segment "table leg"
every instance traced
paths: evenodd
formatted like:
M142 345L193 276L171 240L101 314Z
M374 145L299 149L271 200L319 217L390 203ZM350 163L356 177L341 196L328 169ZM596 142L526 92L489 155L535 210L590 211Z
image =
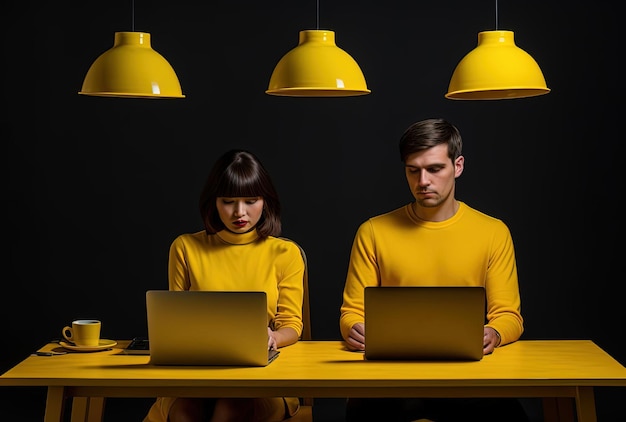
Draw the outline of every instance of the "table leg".
M71 416L71 422L86 422L86 417L87 411L89 404L89 398L85 397L75 397L72 399Z
M543 400L543 404L544 422L575 422L576 420L574 416L574 406L571 398L565 397L545 397Z
M578 422L597 422L597 417L595 407L595 400L594 396L593 387L576 387L576 406L578 418Z
M44 419L45 422L62 422L63 418L64 408L65 388L61 386L49 386L47 392L46 405Z
M100 422L103 420L105 397L74 397L72 403L71 422Z
M104 414L105 397L91 397L89 402L88 411L88 417L87 422L102 422Z

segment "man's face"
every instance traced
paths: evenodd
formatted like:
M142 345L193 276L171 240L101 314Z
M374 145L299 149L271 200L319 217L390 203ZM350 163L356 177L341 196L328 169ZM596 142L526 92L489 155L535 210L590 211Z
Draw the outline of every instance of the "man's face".
M409 187L418 205L429 208L433 207L437 207L446 202L454 200L454 195L455 179L461 175L464 167L464 158L460 155L453 163L448 156L448 148L447 144L440 144L428 149L414 153L408 156L405 163L405 173Z

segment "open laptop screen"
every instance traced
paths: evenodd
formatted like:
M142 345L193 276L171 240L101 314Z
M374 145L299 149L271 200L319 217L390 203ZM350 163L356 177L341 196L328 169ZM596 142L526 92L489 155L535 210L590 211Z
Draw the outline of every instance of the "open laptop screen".
M480 360L483 356L483 339L485 315L485 292L483 287L469 286L370 286L365 288L365 358L371 360L377 359L390 360Z
M150 363L156 365L219 365L264 366L276 357L277 351L268 351L268 339L267 302L266 293L261 291L185 291L151 290L146 292L146 299Z

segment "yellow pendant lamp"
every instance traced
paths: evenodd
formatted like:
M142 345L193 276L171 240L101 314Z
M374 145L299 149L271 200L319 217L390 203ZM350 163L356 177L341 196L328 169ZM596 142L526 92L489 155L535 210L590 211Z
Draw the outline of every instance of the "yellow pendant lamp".
M489 100L522 98L543 95L550 92L540 68L536 62L527 52L516 46L513 32L505 30L482 31L478 35L478 45L459 62L453 74L445 98L459 100ZM496 28L497 26L497 0L496 2Z
M151 37L150 33L134 31L134 0L132 1L133 31L125 32L116 32L113 47L101 54L90 67L84 79L80 94L90 96L129 98L164 98L168 99L179 98L184 98L179 80L172 67L166 59L151 47Z
M317 29L299 31L299 44L283 56L275 67L270 80L266 94L278 96L305 97L341 97L367 95L371 92L368 88L363 74L357 62L345 51L337 46L335 40L335 32L330 30L319 30L319 19ZM317 6L319 15L319 0Z
M84 79L80 95L129 98L184 98L180 84L176 74L167 60L157 52L151 48L150 34L143 32L116 32L113 47L100 55L90 67Z

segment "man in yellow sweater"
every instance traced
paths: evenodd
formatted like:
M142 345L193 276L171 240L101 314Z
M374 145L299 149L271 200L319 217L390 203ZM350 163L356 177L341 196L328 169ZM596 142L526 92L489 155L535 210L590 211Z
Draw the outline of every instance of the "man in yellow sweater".
M399 142L400 158L404 164L407 183L416 201L395 210L369 219L360 226L353 242L341 309L340 330L348 348L355 351L363 351L365 347L364 288L370 286L437 285L485 286L487 305L483 344L483 354L493 353L495 348L518 340L523 331L515 253L510 231L502 221L474 209L455 198L455 182L464 170L461 135L456 127L443 119L428 119L413 124L403 134ZM528 421L522 405L516 399L359 399L349 398L347 404L346 421L359 420L409 421L425 418L438 422L464 420L497 421Z

